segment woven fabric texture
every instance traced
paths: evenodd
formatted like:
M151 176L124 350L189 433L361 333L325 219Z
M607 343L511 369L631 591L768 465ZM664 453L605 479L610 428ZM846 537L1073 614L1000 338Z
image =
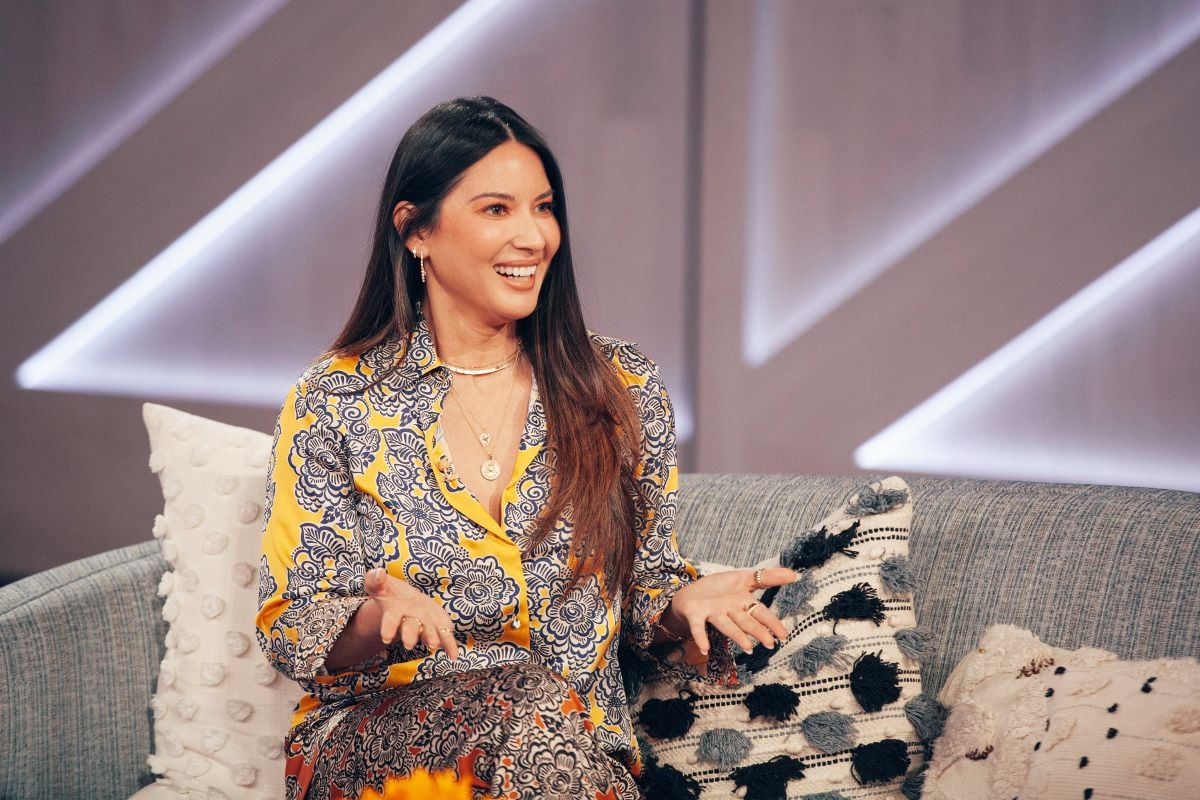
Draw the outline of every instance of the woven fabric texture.
M28 800L71 797L122 800L153 778L145 761L152 739L149 702L162 653L162 643L166 630L156 589L165 566L156 543L146 542L68 564L0 588L0 741L4 741L4 758L0 758L0 797Z

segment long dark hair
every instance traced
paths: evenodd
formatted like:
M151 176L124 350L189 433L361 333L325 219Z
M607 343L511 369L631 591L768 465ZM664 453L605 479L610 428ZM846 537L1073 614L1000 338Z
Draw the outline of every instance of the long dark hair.
M488 96L445 101L424 114L405 134L395 150L384 184L365 278L352 314L330 349L336 355L357 355L398 333L407 339L417 325L417 305L423 294L418 262L403 245L410 234L436 228L444 198L456 186L465 171L502 142L514 140L532 149L539 157L551 185L561 240L542 285L536 309L516 325L517 333L531 362L546 413L549 447L553 455L554 477L550 499L530 537L534 547L549 535L559 517L569 509L575 524L571 552L575 562L568 589L589 573L604 570L606 594L611 598L631 581L641 503L634 472L641 428L631 399L612 366L593 345L583 319L573 267L562 177L556 160L541 134L511 108ZM403 200L415 206L398 231L393 222L393 208Z

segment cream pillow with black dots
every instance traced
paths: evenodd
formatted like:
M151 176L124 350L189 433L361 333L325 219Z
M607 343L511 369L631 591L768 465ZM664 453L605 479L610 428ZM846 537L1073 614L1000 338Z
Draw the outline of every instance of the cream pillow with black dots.
M790 634L776 651L758 647L738 656L739 687L723 687L659 678L651 671L635 702L637 730L647 764L642 784L647 796L663 800L742 794L746 799L819 797L823 800L873 798L899 800L913 793L927 742L938 734L944 713L937 701L921 693L920 663L930 653L930 634L916 626L907 553L913 502L904 480L894 477L866 485L844 505L810 528L802 528L780 555L755 566L785 565L797 570L803 579L784 588L764 591L760 599L780 616ZM723 570L722 564L698 563L701 575Z
M257 643L255 623L264 498L271 437L263 433L228 425L148 402L142 409L151 444L150 468L159 476L165 500L164 512L155 518L153 531L171 568L163 575L158 592L164 597L163 615L170 626L153 702L154 750L148 762L159 779L134 796L139 800L177 795L218 800L265 800L283 795L284 766L282 744L301 688L269 666Z
M1196 659L1120 660L1115 654L1096 648L1066 650L1045 645L1032 632L1008 625L994 625L984 634L977 649L967 654L951 674L939 698L951 710L928 767L921 797L927 800L1001 800L1045 798L1148 800L1195 800L1200 794L1200 664Z

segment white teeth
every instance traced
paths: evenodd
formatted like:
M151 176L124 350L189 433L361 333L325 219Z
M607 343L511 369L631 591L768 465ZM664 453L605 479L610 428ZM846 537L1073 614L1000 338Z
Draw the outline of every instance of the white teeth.
M536 266L522 267L510 267L498 266L494 268L497 273L508 277L521 278L525 278L532 277L536 271Z

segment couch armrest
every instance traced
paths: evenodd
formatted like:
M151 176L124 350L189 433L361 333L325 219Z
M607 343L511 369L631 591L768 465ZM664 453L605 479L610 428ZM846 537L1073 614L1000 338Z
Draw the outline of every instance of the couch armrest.
M152 723L149 705L163 651L166 624L162 621L157 586L166 566L156 542L151 541L86 558L27 578L0 589L0 741L5 742L6 757L0 760L0 797L41 798L81 797L123 800L154 779L145 762L152 745Z

